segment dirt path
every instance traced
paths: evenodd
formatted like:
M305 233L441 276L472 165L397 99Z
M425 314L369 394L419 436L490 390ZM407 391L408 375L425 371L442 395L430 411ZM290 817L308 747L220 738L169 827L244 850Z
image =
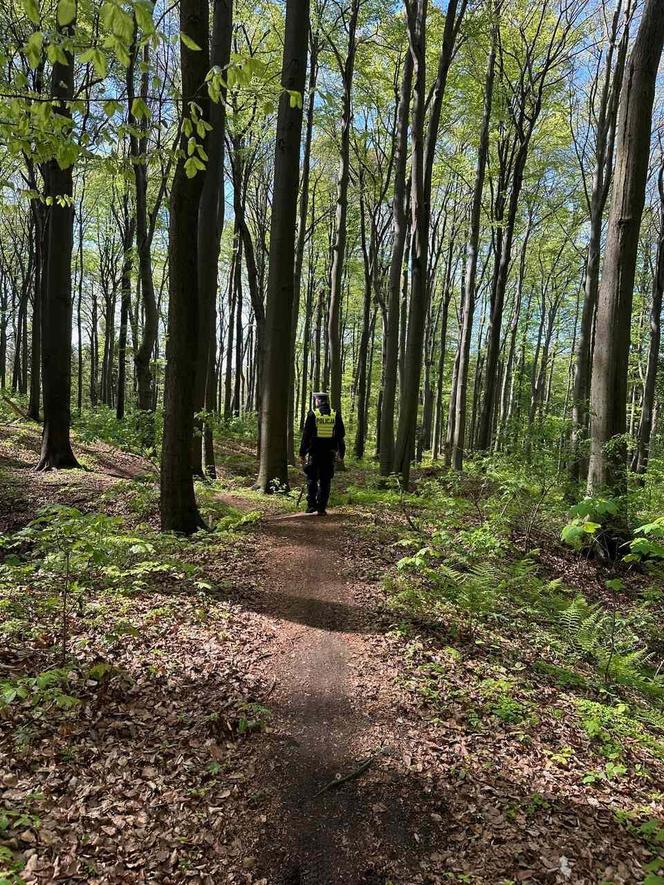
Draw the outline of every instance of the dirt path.
M362 584L353 575L353 562L347 552L347 529L342 515L332 514L325 519L314 516L288 516L269 519L265 533L265 587L271 598L272 614L279 619L277 646L271 664L276 682L270 705L274 712L278 734L273 758L277 795L274 821L267 821L278 849L266 849L261 871L269 883L337 883L384 882L375 857L388 839L391 851L405 849L399 814L379 800L386 784L380 782L389 759L395 755L394 735L382 732L359 696L356 674L370 650L367 638L377 626L360 604ZM352 775L336 788L329 784Z

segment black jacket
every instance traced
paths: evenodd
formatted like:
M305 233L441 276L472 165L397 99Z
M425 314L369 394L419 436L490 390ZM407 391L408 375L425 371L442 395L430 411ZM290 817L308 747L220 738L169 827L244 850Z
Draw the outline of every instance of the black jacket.
M316 426L316 417L314 411L309 411L305 423L300 448L300 457L304 457L309 454L313 457L326 453L335 452L343 459L345 455L345 428L339 411L336 412L332 438L318 438Z

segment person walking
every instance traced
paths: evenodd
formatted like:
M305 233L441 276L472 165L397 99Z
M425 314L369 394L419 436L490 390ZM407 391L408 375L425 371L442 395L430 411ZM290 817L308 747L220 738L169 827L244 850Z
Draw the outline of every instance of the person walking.
M313 393L313 409L309 411L305 422L299 454L307 480L307 513L325 516L330 493L330 489L337 457L343 461L345 454L345 429L340 413L331 409L328 393L323 392Z

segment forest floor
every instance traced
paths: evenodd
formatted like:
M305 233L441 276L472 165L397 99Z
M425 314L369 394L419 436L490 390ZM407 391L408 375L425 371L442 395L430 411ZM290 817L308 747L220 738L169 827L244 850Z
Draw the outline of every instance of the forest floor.
M337 477L329 518L297 514L295 499L260 499L251 489L252 443L234 439L221 459L220 480L198 491L214 530L191 541L158 541L155 465L105 444L78 440L84 470L38 474L32 472L39 444L37 429L19 421L0 428L0 529L7 541L46 505L56 503L117 518L88 528L103 550L90 557L69 598L67 663L59 663L62 595L57 561L17 577L15 557L35 542L27 536L6 556L0 583L0 882L177 883L262 883L266 885L392 883L659 883L664 778L663 741L656 729L620 728L590 712L604 698L541 665L541 650L529 646L515 623L487 631L454 629L444 618L395 606L388 589L414 518L406 509L368 495L366 472L355 467ZM581 584L602 586L592 566L559 547L553 538L541 569Z

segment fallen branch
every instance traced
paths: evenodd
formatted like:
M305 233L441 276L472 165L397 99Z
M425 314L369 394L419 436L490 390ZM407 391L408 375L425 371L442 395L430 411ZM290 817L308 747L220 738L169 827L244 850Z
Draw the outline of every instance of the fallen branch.
M18 416L27 421L33 421L33 419L22 409L12 401L9 397L2 393L2 399Z
M331 790L337 789L344 784L362 775L373 763L378 757L385 754L385 749L382 749L360 763L358 767L342 777L333 779L322 787L318 792L313 795L312 799L316 799L324 793Z
M408 524L412 530L419 534L422 534L422 530L415 522L407 511L404 499L404 489L398 474L396 475L399 492L400 507L405 518Z

